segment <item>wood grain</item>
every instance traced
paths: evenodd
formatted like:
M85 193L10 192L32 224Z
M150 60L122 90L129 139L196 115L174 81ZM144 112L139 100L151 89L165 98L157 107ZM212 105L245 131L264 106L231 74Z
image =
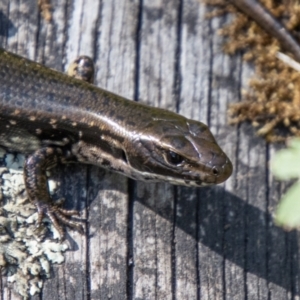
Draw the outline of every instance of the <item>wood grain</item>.
M274 154L274 147L269 146L260 138L256 137L249 124L233 127L227 124L226 111L229 104L240 101L241 89L247 87L247 82L253 71L251 66L243 62L239 55L230 57L222 52L223 41L217 30L227 23L230 15L208 20L205 15L210 8L196 0L106 0L100 1L86 0L52 0L52 22L46 22L42 17L35 0L1 0L0 5L0 46L6 49L61 71L80 53L93 57L96 65L96 84L128 98L172 110L191 118L207 123L234 164L234 174L224 185L199 189L174 186L162 183L150 184L135 182L96 167L80 165L64 167L56 171L54 177L61 182L60 194L68 199L67 206L79 208L82 216L87 218L87 235L81 235L73 231L68 231L67 237L72 249L66 253L66 263L54 267L52 278L46 281L43 292L31 299L208 299L299 299L299 287L299 240L297 232L287 233L274 225L272 215L285 186L273 180L267 165ZM19 299L7 287L6 279L3 275L0 290L2 299Z

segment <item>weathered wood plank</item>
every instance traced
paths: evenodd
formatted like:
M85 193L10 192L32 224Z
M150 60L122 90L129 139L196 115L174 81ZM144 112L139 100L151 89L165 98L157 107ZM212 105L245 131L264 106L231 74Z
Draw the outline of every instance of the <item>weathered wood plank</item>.
M222 52L223 40L216 31L228 21L228 15L211 20L205 18L208 7L196 0L114 1L52 0L53 10L53 19L49 24L41 18L35 0L2 0L0 4L0 46L55 68L64 71L71 60L80 54L90 55L96 62L96 84L129 98L176 111L186 116L209 124L218 141L232 159L234 166L234 175L222 186L199 189L176 187L166 184L137 183L95 167L79 166L66 166L54 171L52 176L60 185L57 195L67 197L66 207L80 209L81 216L87 219L87 234L83 236L73 231L68 231L67 237L71 250L66 253L66 263L54 267L52 279L46 280L42 293L33 299L236 299L297 299L299 295L299 238L296 232L287 233L273 225L272 215L280 196L285 189L284 185L276 183L268 171L268 163L275 149L266 145L247 124L237 127L228 126L226 119L226 110L229 103L240 101L240 87L247 87L247 81L253 71L250 65L244 63L239 56L229 57ZM2 299L18 299L7 287L6 277L2 275L1 294Z
M171 283L173 275L172 268L172 250L173 228L172 221L168 222L161 216L157 215L157 211L167 211L171 220L174 213L173 202L173 188L165 184L148 184L138 182L135 187L138 201L134 201L133 238L133 259L135 266L133 270L133 282L132 297L136 299L171 299L173 287ZM176 101L173 96L175 75L175 56L176 58L178 0L155 1L144 1L140 13L141 17L138 65L138 99L148 104L152 103L156 106L176 110Z

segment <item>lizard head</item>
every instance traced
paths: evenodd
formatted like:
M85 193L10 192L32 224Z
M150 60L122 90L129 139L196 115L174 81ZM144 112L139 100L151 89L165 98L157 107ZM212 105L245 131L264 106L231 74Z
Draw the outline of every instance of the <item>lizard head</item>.
M227 179L232 173L232 165L229 159L219 146L207 126L200 122L181 117L173 120L166 120L154 119L143 128L136 134L131 149L126 151L127 159L134 171L136 179L155 181L161 180L180 185L193 186L201 186L221 183Z

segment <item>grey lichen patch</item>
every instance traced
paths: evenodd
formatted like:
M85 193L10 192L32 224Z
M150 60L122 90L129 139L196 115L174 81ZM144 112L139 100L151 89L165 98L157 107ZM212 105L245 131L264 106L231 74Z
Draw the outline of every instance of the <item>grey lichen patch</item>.
M3 275L7 276L13 290L25 299L41 291L44 280L50 277L51 265L55 263L61 263L65 260L63 253L68 249L68 245L59 241L59 234L49 221L48 228L43 227L37 231L36 225L37 215L35 206L26 199L25 187L23 180L23 172L24 156L20 155L6 154L4 150L0 148L0 167L1 189L0 199L2 200L0 207L0 265ZM55 182L51 181L50 187L56 188ZM51 231L53 239L47 238Z

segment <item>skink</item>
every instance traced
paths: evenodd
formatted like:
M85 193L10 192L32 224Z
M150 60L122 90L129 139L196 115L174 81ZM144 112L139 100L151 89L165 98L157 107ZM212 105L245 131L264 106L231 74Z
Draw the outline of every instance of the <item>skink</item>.
M61 231L57 218L69 225L77 227L77 224L67 217L75 212L65 210L53 204L48 191L46 174L46 170L60 163L78 162L96 165L121 173L133 179L148 181L164 181L179 185L198 186L217 184L226 180L232 174L232 164L219 146L207 126L200 122L188 119L173 112L148 106L128 100L83 81L71 77L0 49L0 145L10 151L15 151L27 154L24 169L25 185L29 198L37 207L40 223L44 215L48 216L56 227Z

